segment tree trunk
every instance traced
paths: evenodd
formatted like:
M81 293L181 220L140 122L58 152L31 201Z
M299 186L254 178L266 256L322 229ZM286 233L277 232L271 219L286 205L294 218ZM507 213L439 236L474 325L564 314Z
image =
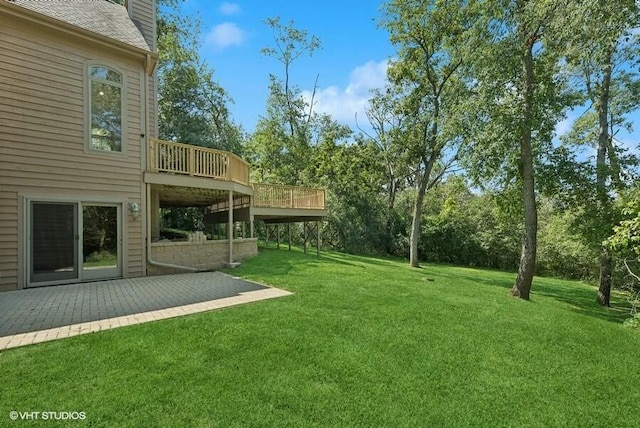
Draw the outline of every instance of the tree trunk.
M412 224L410 240L410 266L416 268L420 267L419 261L418 246L420 235L420 227L423 201L427 190L432 170L436 162L440 157L440 150L437 146L438 126L440 106L438 95L436 93L434 101L433 121L431 125L430 136L425 142L429 142L427 146L431 152L429 158L423 155L421 159L424 166L424 170L422 176L418 173L417 185L418 189L414 202ZM425 128L425 136L427 133L427 128Z
M609 175L606 164L607 156L607 151L610 147L609 122L608 118L609 112L609 96L612 68L611 63L612 55L611 50L608 55L606 64L603 69L603 79L598 98L596 107L599 121L598 146L596 161L596 190L599 206L599 212L601 216L600 227L603 230L602 239L606 239L608 229L607 225L610 221L609 214L611 208L607 191L607 178ZM603 247L599 258L600 266L599 288L596 301L602 305L606 306L610 306L610 297L612 269L612 260L608 250Z
M390 187L388 204L387 208L386 223L387 238L385 240L385 249L388 254L392 254L394 249L394 243L393 245L395 225L394 209L396 194L396 178L391 178L389 183Z
M534 209L526 209L530 212L525 214L525 228L524 241L522 247L518 273L515 284L511 290L512 295L525 300L529 300L532 283L535 270L537 242L537 215L535 205L533 201Z
M420 268L420 263L418 251L418 246L420 235L420 231L422 208L428 185L430 175L436 160L439 156L439 152L438 154L433 154L425 165L424 171L422 175L418 177L417 186L417 192L414 201L411 232L410 239L410 266L416 268Z
M523 153L529 153L528 157L523 155L522 164L523 196L525 228L517 279L511 291L513 296L528 300L535 270L537 243L537 212L535 192L535 187L530 142L528 145L523 143Z
M532 131L534 92L534 68L532 51L537 37L532 35L527 41L522 61L525 83L524 92L523 121L520 138L520 176L522 183L522 196L524 212L524 223L525 227L519 267L516 281L511 291L512 295L528 301L535 269L537 244L537 214L532 145Z
M599 260L600 262L600 269L599 288L597 298L597 302L604 306L610 307L610 295L612 280L612 260L611 256L606 248L603 248L601 252Z
M418 187L414 202L412 217L412 222L410 240L410 266L416 268L420 268L420 263L418 251L418 246L420 234L420 229L422 209L424 198L426 193L429 176L425 173L418 182Z

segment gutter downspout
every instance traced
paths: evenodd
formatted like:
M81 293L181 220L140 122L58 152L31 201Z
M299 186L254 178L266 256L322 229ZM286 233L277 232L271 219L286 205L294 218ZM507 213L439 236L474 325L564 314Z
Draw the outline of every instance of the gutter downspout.
M191 272L199 272L200 270L196 268L159 262L152 259L151 252L151 205L150 207L151 195L150 184L144 183L145 187L146 207L146 259L148 264L155 266L174 269L185 270ZM143 105L144 111L143 117L144 123L144 135L142 138L145 150L145 157L148 157L149 124L148 117L149 89L148 91L149 81L149 76L153 71L155 64L152 64L152 58L148 54L145 64L145 69L143 81L144 101ZM148 158L147 160L147 168L148 166Z

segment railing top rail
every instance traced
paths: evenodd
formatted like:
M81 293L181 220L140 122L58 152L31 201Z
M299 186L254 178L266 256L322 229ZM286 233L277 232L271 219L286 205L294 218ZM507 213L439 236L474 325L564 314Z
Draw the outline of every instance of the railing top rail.
M248 162L232 152L200 146L170 141L158 139L152 139L151 141L154 143L158 143L167 145L171 145L176 147L180 147L191 150L200 150L211 153L216 153L220 154L225 155L236 160L240 162L248 167L250 166Z
M324 192L325 190L324 188L312 187L299 186L287 185L278 184L258 183L253 183L252 181L251 186L254 187L267 187L278 188L288 190L294 189L295 190L316 191L320 191Z

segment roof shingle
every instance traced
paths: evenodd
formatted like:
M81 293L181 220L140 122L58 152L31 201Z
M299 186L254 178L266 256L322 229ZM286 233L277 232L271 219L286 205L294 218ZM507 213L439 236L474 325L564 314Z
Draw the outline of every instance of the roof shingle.
M8 0L13 3L24 8L58 20L147 51L151 50L140 31L130 17L125 7L106 0Z

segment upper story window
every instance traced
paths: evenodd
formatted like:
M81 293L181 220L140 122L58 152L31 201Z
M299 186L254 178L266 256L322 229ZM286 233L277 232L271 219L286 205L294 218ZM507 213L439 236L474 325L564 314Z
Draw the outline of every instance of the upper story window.
M90 65L89 70L89 82L90 90L89 101L90 131L89 148L93 150L111 152L122 152L123 140L123 78L122 74L108 67L99 65Z

